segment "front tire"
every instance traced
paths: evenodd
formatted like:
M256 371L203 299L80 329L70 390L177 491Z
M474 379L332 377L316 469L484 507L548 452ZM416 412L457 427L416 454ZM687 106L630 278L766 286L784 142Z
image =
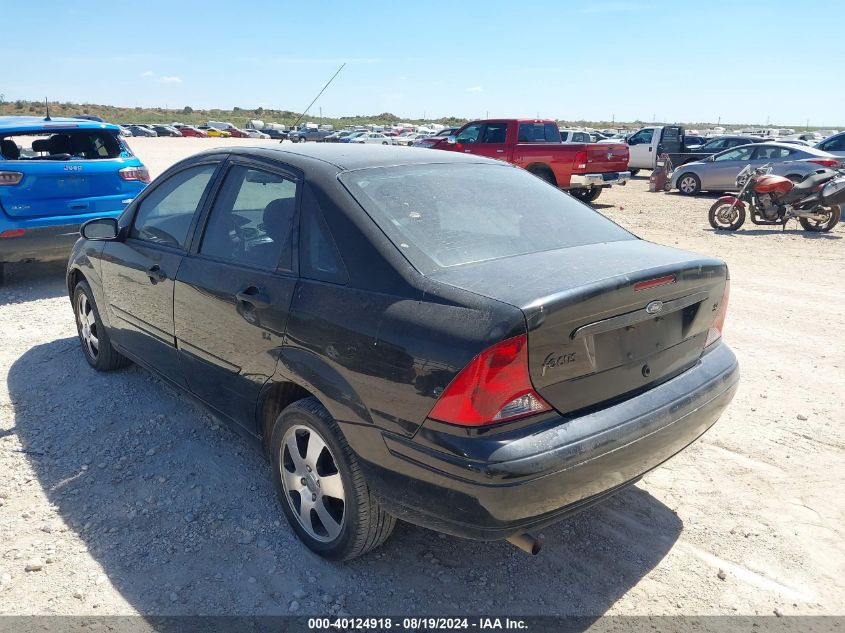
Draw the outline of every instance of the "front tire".
M831 206L829 218L825 221L817 221L806 218L798 218L803 229L810 232L828 232L834 228L837 225L841 218L841 206Z
M629 167L629 172L630 172L632 177L634 177L639 173L640 169L630 169Z
M310 397L295 402L284 409L276 420L271 435L271 445L274 481L282 508L289 523L302 542L315 553L330 560L347 560L360 556L381 545L391 535L396 519L385 512L371 494L357 460L335 421L316 398Z
M95 370L103 372L110 371L124 367L130 364L129 360L114 349L110 341L109 333L103 325L89 285L86 281L80 281L75 288L73 296L73 303L78 334L84 355L87 361Z
M731 204L723 201L718 201L711 206L708 216L710 225L716 230L729 230L734 231L740 229L746 218L746 212L743 206L737 205L731 209Z
M701 192L701 180L694 174L690 173L686 173L681 175L677 182L678 189L681 194L690 196L695 195Z

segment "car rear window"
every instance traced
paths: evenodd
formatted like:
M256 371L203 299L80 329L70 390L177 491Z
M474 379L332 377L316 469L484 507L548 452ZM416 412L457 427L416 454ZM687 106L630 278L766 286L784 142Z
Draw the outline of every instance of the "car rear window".
M339 179L391 241L421 273L430 273L448 267L530 253L596 243L635 239L632 235L597 212L527 172L507 165L450 163L373 168L344 172Z
M119 139L116 133L104 130L62 130L58 131L31 132L12 135L4 135L0 140L0 153L6 160L60 160L83 159L109 159L132 156L128 146Z

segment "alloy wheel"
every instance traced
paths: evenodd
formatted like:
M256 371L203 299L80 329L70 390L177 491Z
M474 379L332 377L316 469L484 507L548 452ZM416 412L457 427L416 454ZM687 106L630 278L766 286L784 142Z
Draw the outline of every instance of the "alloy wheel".
M698 187L697 183L694 177L690 176L684 176L680 181L679 188L683 193L687 194L691 194L696 192Z
M346 501L343 482L333 454L323 438L313 429L307 426L295 425L288 429L283 439L280 463L281 476L288 503L302 528L313 538L322 542L331 542L339 536L344 526Z
M99 353L99 334L95 314L92 307L85 293L80 291L77 301L77 310L76 310L79 327L80 336L90 357L96 361Z

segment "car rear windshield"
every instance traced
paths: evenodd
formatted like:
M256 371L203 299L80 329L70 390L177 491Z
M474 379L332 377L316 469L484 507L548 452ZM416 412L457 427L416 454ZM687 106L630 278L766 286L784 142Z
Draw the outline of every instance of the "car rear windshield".
M448 267L524 254L596 243L635 239L632 235L594 210L525 171L506 165L452 163L372 168L344 172L339 179L392 242L421 273L431 273Z
M64 130L60 131L31 132L12 135L3 135L0 139L0 155L7 160L60 160L83 159L110 159L132 156L131 152L115 133L105 130Z

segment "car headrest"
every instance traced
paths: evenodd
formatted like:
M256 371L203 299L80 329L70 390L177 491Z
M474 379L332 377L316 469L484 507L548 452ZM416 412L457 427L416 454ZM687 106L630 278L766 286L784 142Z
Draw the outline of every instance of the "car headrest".
M263 222L264 230L274 242L282 242L287 238L290 228L295 206L295 198L283 198L274 200L267 204L263 212Z
M0 153L5 158L9 160L15 160L20 158L20 149L14 141L10 139L3 139L0 143Z
M36 152L49 152L51 145L51 139L47 138L40 138L42 139L37 139L32 142L32 150Z
M55 134L50 139L50 146L49 153L54 155L57 154L71 154L73 153L70 136L66 134Z

